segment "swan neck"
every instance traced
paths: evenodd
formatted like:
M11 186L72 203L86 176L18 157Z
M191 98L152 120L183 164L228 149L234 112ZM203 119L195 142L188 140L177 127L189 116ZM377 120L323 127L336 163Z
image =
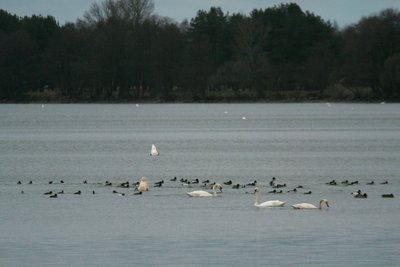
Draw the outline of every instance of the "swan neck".
M256 197L255 195L255 205L259 205L259 193L257 190L255 193Z
M318 205L318 209L322 209L322 203L324 203L324 200L320 200L319 204Z
M217 196L217 189L216 191L217 187L215 184L212 189L213 191L213 196Z
M222 192L221 188L222 189L220 185L219 184L215 184L212 188L213 192L213 195L216 196L217 196L217 190L218 188L219 192Z

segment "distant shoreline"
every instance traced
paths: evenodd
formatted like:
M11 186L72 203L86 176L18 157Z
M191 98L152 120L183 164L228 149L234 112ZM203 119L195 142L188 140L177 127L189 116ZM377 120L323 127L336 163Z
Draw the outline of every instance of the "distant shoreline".
M22 97L20 101L14 100L0 99L0 103L73 103L80 104L99 103L104 104L108 103L112 104L133 103L324 103L328 102L335 103L380 103L384 102L397 103L396 99L391 99L387 100L374 97L371 91L367 88L362 89L358 94L353 93L351 88L342 87L337 85L334 92L328 90L318 91L307 91L293 90L270 92L261 97L256 96L244 91L239 94L241 96L233 95L229 89L223 92L207 91L204 97L196 96L185 96L177 94L172 96L167 100L157 95L154 96L146 95L140 98L134 98L130 97L124 98L115 97L105 98L90 98L68 97L63 95L60 90L50 90L36 91L33 93L29 93Z
M126 105L135 104L303 104L301 103L308 104L330 103L343 104L396 104L400 103L400 102L396 101L372 101L344 101L326 100L322 100L302 101L268 101L264 100L254 101L219 101L221 102L213 101L198 101L194 102L180 101L163 102L157 101L31 101L27 102L23 101L18 102L14 101L0 101L0 105L3 104L128 104Z

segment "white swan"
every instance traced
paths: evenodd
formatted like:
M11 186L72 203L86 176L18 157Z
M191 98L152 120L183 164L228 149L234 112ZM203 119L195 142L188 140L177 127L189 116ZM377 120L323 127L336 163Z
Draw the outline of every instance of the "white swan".
M149 190L148 182L146 177L142 176L139 184L137 188L138 191L140 192L144 192Z
M214 184L212 188L213 192L213 194L210 193L205 191L199 190L198 191L186 192L187 195L191 197L208 197L217 196L217 190L218 188L219 192L222 192L222 185L217 183L218 184Z
M254 192L256 196L254 206L257 207L261 208L266 207L280 207L284 206L285 202L280 201L278 200L274 200L268 201L261 203L259 203L259 199L260 189L257 187L255 187L254 190Z
M153 143L152 146L151 150L150 155L154 157L157 156L159 156L159 153L155 145Z
M296 209L321 209L322 205L322 203L326 204L326 205L329 209L329 203L327 199L321 199L319 202L318 207L312 204L308 203L300 203L292 205L293 208Z

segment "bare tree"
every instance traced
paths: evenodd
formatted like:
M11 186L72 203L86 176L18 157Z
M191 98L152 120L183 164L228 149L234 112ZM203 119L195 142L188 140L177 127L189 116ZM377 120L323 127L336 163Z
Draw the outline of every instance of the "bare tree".
M120 0L122 11L124 12L124 16L126 20L130 21L133 25L133 26L137 26L138 24L143 23L143 21L149 18L152 14L154 10L154 4L152 0Z
M82 24L86 26L92 26L97 24L106 22L111 19L123 19L124 15L122 6L120 1L106 0L101 3L93 3L88 11L84 12L83 20L79 20L77 24Z
M95 25L98 23L103 23L110 20L114 19L123 21L131 23L136 26L151 16L154 10L154 4L152 0L106 0L100 3L93 3L89 10L84 13L83 19L78 22L84 25L89 26Z

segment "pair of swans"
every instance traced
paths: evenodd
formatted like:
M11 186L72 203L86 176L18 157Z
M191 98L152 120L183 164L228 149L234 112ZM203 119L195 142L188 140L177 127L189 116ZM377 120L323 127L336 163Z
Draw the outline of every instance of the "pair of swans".
M255 187L254 191L256 199L255 200L254 206L259 208L270 207L283 207L285 204L285 202L277 200L273 200L262 202L264 203L259 203L259 199L260 189L257 187ZM329 201L325 199L321 199L318 205L318 206L308 203L298 203L291 206L295 209L321 209L322 205L322 204L326 204L327 207L329 207Z
M212 188L213 192L212 194L206 191L200 190L189 192L185 193L189 196L192 197L210 197L217 196L217 189L220 194L222 191L222 185L217 183L218 184L214 184Z

